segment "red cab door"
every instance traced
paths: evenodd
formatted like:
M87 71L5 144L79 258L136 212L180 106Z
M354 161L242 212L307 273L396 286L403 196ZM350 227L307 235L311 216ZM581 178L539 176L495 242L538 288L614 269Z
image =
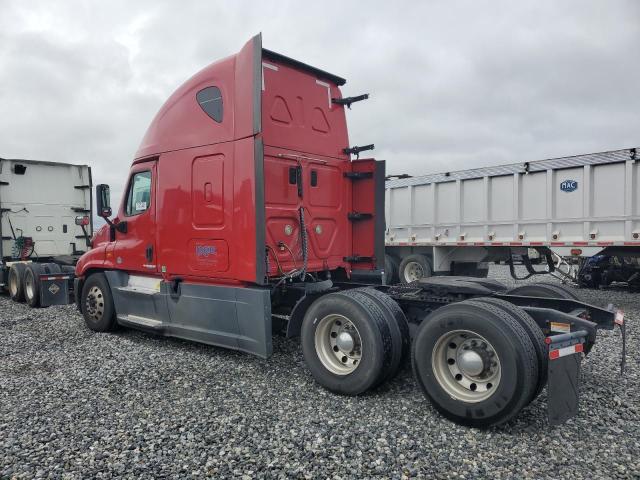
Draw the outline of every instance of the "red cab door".
M118 269L142 273L157 273L156 222L156 186L157 182L156 161L148 161L133 165L118 216L118 221L126 223L126 232L119 228L116 234L115 261Z

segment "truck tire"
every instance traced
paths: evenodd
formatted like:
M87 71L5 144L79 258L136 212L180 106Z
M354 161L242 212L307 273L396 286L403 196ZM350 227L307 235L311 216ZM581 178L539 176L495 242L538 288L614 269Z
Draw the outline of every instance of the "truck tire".
M397 302L387 294L372 287L367 287L359 290L371 296L376 298L386 306L391 311L396 322L400 330L402 336L403 350L403 359L408 357L411 347L411 342L410 331L408 321L403 311Z
M41 308L41 287L40 274L57 274L62 273L61 267L54 263L31 263L26 266L24 277L24 294L26 303L33 308Z
M63 271L61 266L55 263L43 263L42 266L44 270L44 273L48 273L55 274L63 273Z
M529 314L519 307L501 299L489 297L480 297L473 300L493 305L510 314L525 330L529 336L535 350L538 361L538 383L531 399L533 401L540 394L547 382L548 378L548 349L545 340L545 336L541 329Z
M385 282L388 286L394 284L398 282L398 276L399 262L392 256L388 254L385 254Z
M111 331L115 329L117 325L115 319L115 310L111 291L107 279L103 273L94 273L85 280L82 290L81 306L86 325L93 331L102 332Z
M41 288L40 275L43 271L43 266L35 262L27 265L24 274L24 294L25 302L32 308L40 308L40 292Z
M324 387L336 393L348 395L358 395L376 386L391 366L392 348L391 334L383 312L371 299L362 294L356 295L339 292L325 295L313 302L305 314L301 329L301 339L302 349L306 364L317 382Z
M10 297L13 301L18 302L24 302L24 274L26 267L24 263L14 263L10 268L8 278L8 285Z
M483 428L499 425L513 418L530 400L538 382L538 363L534 347L528 334L518 321L501 309L489 304L472 300L467 300L440 308L429 315L418 328L412 349L412 365L418 383L435 408L447 418L462 425Z
M548 298L557 298L575 300L580 300L576 294L567 287L543 282L532 283L516 287L508 291L507 294L539 297Z
M430 277L432 274L432 264L427 256L420 254L413 254L405 257L402 260L399 267L399 279L402 284L406 284L411 283L420 279Z
M384 293L372 288L360 288L349 292L357 292L367 296L373 300L385 313L385 318L390 329L393 347L392 360L389 370L384 377L380 377L379 384L391 379L397 374L410 349L410 340L408 323L403 312L397 303L390 297Z

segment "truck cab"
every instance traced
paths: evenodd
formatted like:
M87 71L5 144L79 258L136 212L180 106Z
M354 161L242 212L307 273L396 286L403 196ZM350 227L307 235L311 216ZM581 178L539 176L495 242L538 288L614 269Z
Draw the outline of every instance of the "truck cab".
M133 160L123 199L114 219L94 238L94 249L79 260L76 273L80 283L93 271L104 271L115 294L118 321L180 330L182 336L268 356L271 352L270 335L271 286L274 280L344 278L362 275L381 280L384 253L383 236L384 161L351 159L344 104L340 89L345 79L262 48L260 35L255 37L238 53L206 67L186 82L166 101L150 125ZM206 326L193 319L195 312L207 312ZM242 307L228 299L244 297ZM159 301L155 294L170 296L168 301ZM239 308L247 308L249 313L238 314ZM99 191L98 199L107 198Z

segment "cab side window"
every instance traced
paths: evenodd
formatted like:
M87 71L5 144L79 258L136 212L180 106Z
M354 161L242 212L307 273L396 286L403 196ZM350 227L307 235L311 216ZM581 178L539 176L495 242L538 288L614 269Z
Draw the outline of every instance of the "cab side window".
M152 176L151 171L142 171L134 174L131 179L127 196L127 200L125 212L125 216L134 216L142 213L150 208L151 186L151 182Z

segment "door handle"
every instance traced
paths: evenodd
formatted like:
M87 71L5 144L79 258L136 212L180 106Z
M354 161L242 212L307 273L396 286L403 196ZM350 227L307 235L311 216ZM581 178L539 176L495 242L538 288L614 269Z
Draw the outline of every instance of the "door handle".
M152 262L153 260L153 246L149 245L146 249L146 258L148 262Z

